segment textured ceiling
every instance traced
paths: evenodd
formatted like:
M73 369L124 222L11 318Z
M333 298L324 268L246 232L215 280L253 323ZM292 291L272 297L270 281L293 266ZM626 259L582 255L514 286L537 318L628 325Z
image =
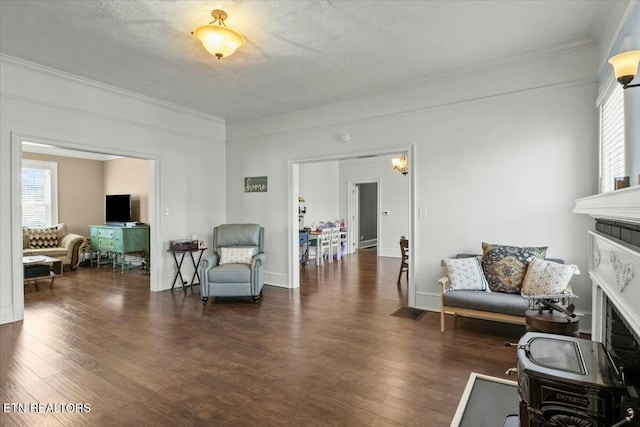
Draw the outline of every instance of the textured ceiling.
M397 86L439 74L567 45L597 41L607 1L544 0L526 1L241 1L123 1L119 0L69 1L33 1L1 0L0 5L0 52L6 54L165 101L232 120L284 110ZM190 33L196 26L211 22L210 11L216 7L228 12L227 26L245 35L247 44L230 57L219 60L209 54Z

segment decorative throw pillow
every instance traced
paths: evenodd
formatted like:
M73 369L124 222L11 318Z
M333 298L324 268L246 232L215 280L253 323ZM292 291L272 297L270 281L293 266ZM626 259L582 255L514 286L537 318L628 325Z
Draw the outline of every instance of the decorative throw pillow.
M246 264L251 264L252 259L256 248L250 247L221 247L220 250L220 265L227 264L235 264L239 263Z
M445 267L447 275L451 283L451 290L476 290L485 291L487 288L487 282L484 275L480 261L477 257L469 257L471 258L451 259L443 259L442 261Z
M527 260L531 257L543 259L545 258L547 247L520 247L489 244L482 242L483 254L482 267L490 290L494 292L515 293L521 293L521 288L527 269L528 264Z
M547 261L532 257L530 259L528 268L523 282L521 294L527 296L550 295L560 294L564 291L573 275L579 273L578 267L574 265L559 264L551 261Z
M47 228L28 228L29 240L29 248L33 249L48 248L53 248L58 247L59 244L57 232L58 233L57 227L51 227Z

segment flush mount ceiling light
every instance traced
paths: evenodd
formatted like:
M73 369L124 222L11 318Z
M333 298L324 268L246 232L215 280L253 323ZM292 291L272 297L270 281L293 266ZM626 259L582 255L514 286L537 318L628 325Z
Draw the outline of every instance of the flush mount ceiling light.
M622 84L624 89L631 87L638 87L640 84L628 84L633 80L637 73L638 67L640 60L640 50L634 50L621 53L612 57L608 61L613 67L615 76L619 83Z
M240 34L226 27L225 20L228 16L226 12L217 9L210 12L214 20L207 25L199 26L192 34L200 40L207 51L219 59L232 55L235 51L245 43L244 37Z
M393 158L391 161L394 169L398 171L404 175L408 175L408 159L406 154L402 152L402 155L398 158Z

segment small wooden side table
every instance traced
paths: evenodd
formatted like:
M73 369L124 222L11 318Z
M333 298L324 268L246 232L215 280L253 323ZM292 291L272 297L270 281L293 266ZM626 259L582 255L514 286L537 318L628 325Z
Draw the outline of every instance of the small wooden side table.
M553 311L546 311L541 312L538 310L528 310L525 314L527 328L527 331L534 332L540 332L579 337L579 321L578 317L572 318Z
M203 253L208 248L199 248L197 249L175 250L169 249L168 252L172 252L176 267L176 273L172 284L171 291L174 289L176 282L179 278L185 294L187 293L186 287L192 287L195 285L200 285L200 278L198 273L198 269ZM186 254L189 254L194 268L194 272L190 282L185 281L182 274L182 266ZM199 253L196 260L194 253Z

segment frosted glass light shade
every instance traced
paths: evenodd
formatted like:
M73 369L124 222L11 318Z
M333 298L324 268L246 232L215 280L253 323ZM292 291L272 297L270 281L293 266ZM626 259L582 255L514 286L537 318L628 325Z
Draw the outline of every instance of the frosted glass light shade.
M619 79L630 76L634 77L637 73L638 67L640 60L640 50L633 51L630 51L618 54L609 59L608 62L613 66L616 79Z
M397 170L403 174L405 176L408 172L408 159L405 153L404 153L398 158L392 158L391 160L393 168L393 169Z
M200 40L207 51L219 59L231 55L246 42L243 36L236 32L220 25L209 24L198 27L194 32L194 35Z

